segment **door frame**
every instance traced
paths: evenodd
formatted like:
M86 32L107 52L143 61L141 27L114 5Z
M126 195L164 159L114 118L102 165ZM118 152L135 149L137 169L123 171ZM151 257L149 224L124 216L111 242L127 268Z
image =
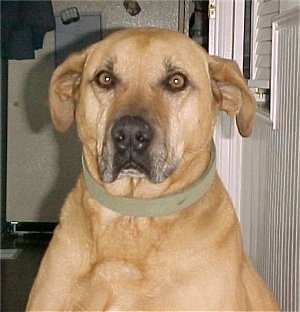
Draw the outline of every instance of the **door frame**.
M244 0L215 0L216 11L214 19L209 18L209 53L218 56L235 60L241 69L243 68L243 53L244 31L244 16L245 4ZM241 182L242 160L242 139L237 130L234 119L222 112L218 115L214 138L216 143L217 151L217 166L219 174L224 184L230 195L235 207L238 216L240 216L241 198Z

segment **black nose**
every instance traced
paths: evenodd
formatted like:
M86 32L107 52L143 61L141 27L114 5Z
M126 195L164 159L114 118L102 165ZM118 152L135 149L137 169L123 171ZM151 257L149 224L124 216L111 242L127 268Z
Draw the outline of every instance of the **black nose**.
M148 122L143 119L139 117L133 116L123 116L115 122L113 127L111 131L111 134L114 145L118 152L123 153L121 152L141 153L147 149L151 143L153 136L153 131L151 127Z

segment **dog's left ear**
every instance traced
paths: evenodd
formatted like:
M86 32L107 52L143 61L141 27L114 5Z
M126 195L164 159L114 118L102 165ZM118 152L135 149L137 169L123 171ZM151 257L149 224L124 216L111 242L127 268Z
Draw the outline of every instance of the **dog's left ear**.
M78 91L81 80L81 75L86 59L86 50L85 50L71 54L61 65L57 67L52 76L49 89L49 101L51 117L53 123L56 129L62 132L66 131L71 125L74 119L75 109L75 105L78 99Z
M209 70L212 81L212 87L214 95L218 103L220 110L224 110L231 116L236 115L236 121L239 132L244 138L251 134L253 121L255 116L256 104L254 97L249 89L245 80L236 62L231 60L225 59L215 56L209 56L208 65L209 63Z

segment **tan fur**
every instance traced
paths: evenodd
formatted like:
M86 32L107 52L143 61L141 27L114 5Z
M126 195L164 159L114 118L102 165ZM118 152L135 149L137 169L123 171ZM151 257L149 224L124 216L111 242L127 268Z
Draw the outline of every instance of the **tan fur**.
M211 139L218 109L224 110L231 115L236 115L239 131L244 136L249 136L255 112L255 103L236 64L232 61L210 56L197 44L180 33L152 28L120 31L78 53L71 55L54 73L51 82L49 96L52 119L58 130L64 131L71 125L75 114L79 136L83 145L83 153L90 171L94 178L111 194L147 198L152 198L168 193L179 191L201 176L209 160ZM67 311L152 310L276 311L278 306L266 286L246 258L243 252L239 225L231 201L217 174L208 192L195 204L177 213L162 217L131 217L119 215L103 206L89 196L82 175L68 196L62 209L59 223L41 265L30 295L27 310ZM113 123L121 114L142 115L155 127L155 150L164 153L166 167L174 167L161 183L153 183L143 177L126 176L109 183L104 182L99 175L98 161L109 144L108 132ZM166 75L166 69L170 64L184 72L190 83L184 90L175 93L165 89L161 84ZM98 71L111 66L119 81L112 90L101 89L93 80Z

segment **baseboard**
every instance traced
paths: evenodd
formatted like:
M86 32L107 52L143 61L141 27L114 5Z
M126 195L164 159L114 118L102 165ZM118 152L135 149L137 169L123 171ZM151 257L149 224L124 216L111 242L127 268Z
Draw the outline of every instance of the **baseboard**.
M54 230L57 224L56 222L18 222L15 221L11 222L7 222L6 227L6 232L13 233L52 233Z

